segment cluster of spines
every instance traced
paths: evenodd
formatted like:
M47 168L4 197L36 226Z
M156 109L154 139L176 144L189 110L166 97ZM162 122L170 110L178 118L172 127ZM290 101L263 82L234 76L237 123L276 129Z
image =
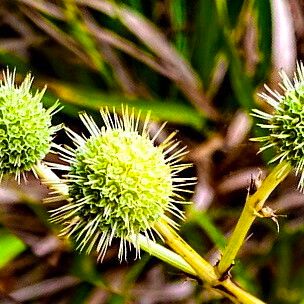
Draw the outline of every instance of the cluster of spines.
M276 151L276 155L270 162L283 161L288 161L295 169L296 174L301 176L298 187L303 193L304 187L304 67L303 63L298 63L296 71L292 81L283 70L279 73L283 82L279 84L284 93L282 94L275 90L271 90L268 86L265 86L267 93L259 94L267 103L273 107L274 111L270 114L257 109L253 109L253 115L267 122L258 124L262 128L267 129L270 135L254 138L252 140L266 143L260 148L260 152L273 147Z
M91 117L83 112L80 117L90 135L89 138L80 136L71 130L67 129L68 134L75 144L75 149L68 147L58 147L62 158L68 165L60 165L56 168L68 171L63 181L68 187L71 201L67 204L52 211L52 220L64 226L61 235L73 236L76 241L79 250L84 250L88 253L95 249L99 254L99 259L103 259L107 249L111 245L112 239L116 237L120 238L119 259L126 257L128 243L131 236L133 240L141 233L153 239L153 223L161 217L165 218L172 226L176 226L175 222L165 214L170 213L182 219L184 215L175 204L185 203L179 192L190 192L186 187L194 183L195 178L179 178L178 173L192 165L181 163L181 159L187 152L185 147L180 148L180 143L175 141L173 133L162 143L157 148L154 144L165 125L164 123L150 140L149 135L149 113L145 117L142 127L140 126L141 116L140 112L135 116L134 108L129 114L128 108L123 108L121 117L113 109L113 114L106 108L100 111L105 127L99 128ZM138 166L144 168L142 172L138 171L136 178L143 179L142 184L135 189L135 202L131 196L129 204L119 205L120 199L125 193L118 193L116 199L117 205L113 207L113 201L108 200L108 204L99 204L98 199L102 202L104 190L108 190L100 180L96 181L92 169L101 164L102 168L96 173L98 178L100 173L103 169L103 154L99 149L107 148L103 145L104 139L110 139L109 144L108 149L117 149L126 153L131 165L139 161ZM124 189L123 180L113 180L113 187L120 187ZM140 163L145 158L145 154L151 154L152 163ZM115 165L115 159L116 155L112 155L113 160L109 159L109 165ZM126 208L124 212L132 214L132 218L128 218L120 208ZM133 241L137 254L139 254L139 245ZM142 151L132 151L133 147L142 147ZM120 139L119 143L115 142L114 135ZM140 200L144 197L148 197L148 201ZM86 160L89 152L92 158ZM146 188L142 188L145 181L147 183ZM135 210L126 210L133 207ZM153 161L153 153L155 153L155 158ZM154 190L158 187L158 193ZM92 154L96 152L95 158ZM153 209L156 214L152 214ZM152 195L155 201L152 201Z
M14 174L19 183L21 175L25 177L24 172L34 168L32 167L42 160L51 149L52 145L53 135L60 127L51 125L51 118L56 112L60 110L57 101L53 106L48 109L44 109L41 100L45 92L45 88L39 92L38 89L34 95L30 92L33 80L30 73L27 75L22 83L18 87L15 83L15 70L11 73L8 69L3 74L3 79L0 84L0 182L5 174Z

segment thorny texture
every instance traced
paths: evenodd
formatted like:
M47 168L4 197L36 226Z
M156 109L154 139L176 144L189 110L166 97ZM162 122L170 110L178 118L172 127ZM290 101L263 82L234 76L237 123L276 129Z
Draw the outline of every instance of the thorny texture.
M266 88L269 94L264 93L260 95L269 104L274 108L274 112L270 114L261 111L257 109L253 110L253 115L266 121L266 124L259 124L259 126L268 130L270 135L252 139L256 141L265 142L265 144L260 150L260 152L274 146L277 154L271 161L271 162L287 160L295 169L297 175L300 175L300 179L298 187L303 193L304 189L304 67L303 63L298 63L296 72L292 81L291 81L283 70L280 74L282 81L281 86L284 92L280 95L277 91L273 91L266 86Z
M45 90L37 91L34 95L30 91L33 79L29 73L19 87L15 85L15 71L11 73L7 69L7 73L3 72L3 80L0 84L0 181L5 174L14 174L16 179L20 182L20 175L29 170L38 162L43 159L50 150L52 145L52 136L58 128L51 125L51 118L55 110L59 108L57 102L50 109L44 109L41 100L43 97Z
M68 185L71 202L53 211L52 220L63 224L62 235L74 236L79 250L86 250L87 254L96 249L101 261L114 237L120 238L119 259L126 258L128 240L132 235L132 239L142 233L153 239L153 224L162 217L166 218L170 224L175 225L174 221L168 218L164 213L168 212L182 219L183 214L174 204L184 202L178 192L187 190L182 186L188 186L195 178L178 178L177 174L190 165L178 163L186 152L185 147L179 148L179 142L175 142L173 133L159 146L153 145L164 124L151 140L148 132L149 115L146 116L142 131L139 133L140 113L136 117L133 110L129 115L128 108L122 108L122 115L121 119L115 112L111 115L108 109L102 110L101 113L105 126L100 129L89 115L83 114L79 116L91 135L88 139L81 137L72 131L67 130L77 149L67 148L60 148L64 160L68 162L69 166L58 165L58 169L65 169L69 171L64 182ZM139 256L139 246L135 241L136 255Z

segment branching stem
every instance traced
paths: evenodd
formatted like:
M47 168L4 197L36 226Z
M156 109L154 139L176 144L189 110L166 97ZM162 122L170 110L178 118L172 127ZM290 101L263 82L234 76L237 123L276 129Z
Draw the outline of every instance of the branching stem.
M215 268L208 262L204 259L187 244L175 231L165 220L160 220L153 226L163 237L166 243L188 263L195 270L197 275L206 285L206 287L215 290L231 300L233 303L254 304L263 304L264 302L253 296L242 289L235 284L231 280L228 276L224 277L219 276Z
M281 182L285 179L288 174L292 169L291 165L287 162L282 162L277 165L265 179L257 190L253 195L248 195L245 205L234 231L233 232L224 251L221 259L217 268L220 275L224 275L234 262L236 256L240 248L244 242L250 228L258 213L263 207L264 203L271 193L277 186Z

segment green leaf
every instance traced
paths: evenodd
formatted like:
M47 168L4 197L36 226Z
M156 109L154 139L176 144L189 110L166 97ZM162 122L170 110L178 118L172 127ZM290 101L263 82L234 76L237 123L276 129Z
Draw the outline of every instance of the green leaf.
M28 64L20 57L8 51L1 49L1 45L0 47L0 60L1 64L8 67L12 70L12 69L16 68L16 71L19 73L27 74L29 69Z
M66 103L78 107L78 109L82 109L98 111L103 107L107 106L112 107L116 107L118 112L122 104L136 108L134 110L151 111L151 116L153 120L167 121L175 124L188 125L200 131L203 129L205 121L201 114L192 107L180 101L173 99L163 101L155 99L150 100L135 98L129 98L123 95L115 94L110 94L90 88L80 87L73 87L69 85L56 83L52 83L48 85L50 91L52 90L60 100L62 103ZM51 101L49 93L48 97L45 101L49 104L54 103L55 96L51 103Z
M195 12L195 29L193 41L193 53L192 60L193 64L203 81L205 87L208 89L208 85L210 84L210 80L215 63L216 56L219 51L222 42L220 39L220 29L219 24L217 18L215 2L212 0L200 0L197 4Z
M174 35L174 40L176 49L186 58L187 58L188 52L187 37L184 31L186 27L187 18L186 13L186 5L185 0L174 0L170 1L170 14L171 22L173 27Z
M97 69L104 78L109 86L113 82L112 78L105 64L104 58L103 58L94 41L89 31L83 21L81 13L76 5L74 1L68 0L64 0L65 8L64 12L67 19L68 24L71 33L74 37L80 44L90 58L92 62Z
M191 215L192 213L191 219L197 223L205 232L208 236L218 248L223 249L226 245L226 241L225 237L220 230L216 227L211 218L207 213L200 212L193 210L192 211Z
M95 260L94 262L91 256L80 254L79 255L75 255L73 263L71 270L71 273L79 278L83 281L87 282L95 286L105 288L107 287L107 283L104 278L103 278L101 273L98 272L96 267L95 266Z
M255 76L259 82L265 80L265 79L270 68L272 63L272 29L271 6L271 2L267 0L254 0L254 8L257 16L256 20L258 28L258 42L260 54L259 58L259 62Z
M78 287L76 288L71 301L70 303L77 304L81 304L89 302L89 301L93 288L91 284L85 282L78 285Z
M113 294L109 300L108 301L109 304L122 304L126 303L126 301L125 297L121 296L123 295Z
M6 230L2 229L0 232L0 268L4 267L6 265L11 261L17 256L25 250L26 246L20 239L13 234Z
M152 257L148 254L144 254L142 257L131 266L129 271L127 272L126 277L124 283L124 290L126 290L130 288L136 281L138 278L143 272L145 267L150 260L151 258Z
M229 68L231 85L237 98L239 103L244 109L251 110L254 105L254 101L253 96L254 90L252 82L248 75L246 74L243 61L241 59L236 46L236 41L234 41L232 34L232 30L228 13L228 6L226 0L216 0L216 4L219 21L222 27L222 31L224 46L224 52L225 52L230 64Z

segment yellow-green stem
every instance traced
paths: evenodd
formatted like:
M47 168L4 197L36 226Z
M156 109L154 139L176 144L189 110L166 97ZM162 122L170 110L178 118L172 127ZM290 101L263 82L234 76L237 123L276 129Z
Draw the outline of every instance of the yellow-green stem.
M163 261L191 275L196 276L196 272L194 270L181 256L161 245L156 243L153 241L142 235L140 235L136 237L130 237L130 241L134 243L138 243L141 249L145 251Z
M251 304L265 304L265 302L264 302L245 291L238 286L228 278L220 283L219 285L212 287L218 290L223 292L223 294L227 296L227 294L230 295L230 299L236 303Z
M243 210L234 231L233 232L224 251L221 259L218 266L218 271L220 275L225 274L233 264L236 256L240 248L244 242L250 228L258 213L262 209L265 202L268 197L281 181L283 181L288 174L292 169L291 165L287 162L282 162L277 165L265 179L257 190L254 194L248 196Z
M165 220L159 220L154 224L154 228L161 234L167 244L185 260L189 263L203 281L208 283L212 286L217 280L217 276L212 265L211 265L189 246L168 224Z
M177 253L195 270L198 277L202 279L207 285L206 287L217 291L235 303L252 304L263 304L264 302L255 297L243 290L230 280L229 277L225 277L221 278L215 270L213 266L208 262L204 259L187 244L170 226L165 220L161 220L155 223L154 227L162 236L167 244Z

